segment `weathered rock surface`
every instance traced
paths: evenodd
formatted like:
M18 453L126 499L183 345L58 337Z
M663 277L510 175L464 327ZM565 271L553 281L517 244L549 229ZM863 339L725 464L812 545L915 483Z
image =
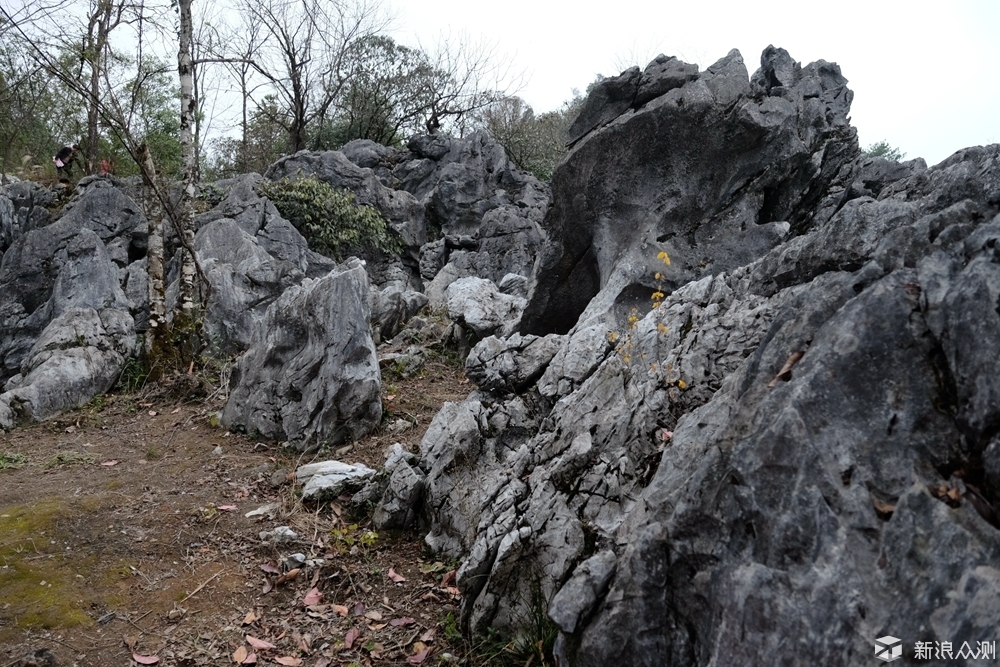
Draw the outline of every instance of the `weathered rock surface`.
M19 206L17 210L27 211L25 220L42 225L17 234L0 261L0 382L6 391L0 398L0 421L8 425L18 416L43 419L86 402L112 387L126 360L135 353L135 330L127 299L120 286L119 275L129 263L130 254L137 254L145 242L145 219L133 202L106 181L91 181L67 207L61 219L46 225L46 216L31 212L31 206ZM27 200L38 195L36 190L28 190Z
M480 337L492 335L506 329L508 333L519 318L524 306L524 299L500 292L492 281L483 278L467 277L452 282L446 290L448 312L451 319L467 327Z
M407 247L417 248L427 241L424 219L424 208L410 193L385 186L370 167L361 167L354 163L341 151L331 151L317 152L301 151L293 155L283 158L270 167L264 176L270 179L293 178L314 175L318 180L328 183L334 187L349 190L355 195L357 203L376 207L400 236Z
M545 224L559 242L544 259L525 318L526 330L569 332L549 339L486 338L470 354L470 375L481 388L463 403L445 405L422 441L419 468L426 476L421 504L430 547L463 560L458 576L466 624L517 629L539 591L561 633L556 647L562 665L755 665L759 663L840 665L870 662L875 637L903 637L910 657L916 641L978 644L1000 621L1000 606L989 601L1000 580L1000 308L1000 146L966 149L928 170L919 161L893 166L861 158L846 117L850 96L836 67L822 62L803 67L771 48L749 82L737 54L636 109L630 106L581 139L556 176L553 210ZM591 225L579 244L570 237L569 210ZM663 302L649 310L656 270L667 274ZM538 358L524 351L539 340L553 340L559 349ZM698 136L700 122L715 129L691 144L683 128ZM674 260L666 271L654 262L661 248ZM573 306L569 288L580 289L594 287ZM638 319L629 324L621 306L637 307Z
M255 331L262 325L267 308L288 288L300 284L304 279L322 277L336 266L335 262L309 250L306 240L288 221L282 218L270 201L259 196L254 189L261 176L247 175L234 180L223 201L209 212L199 217L195 245L202 267L211 285L206 311L204 329L215 352L225 354L241 352L248 347Z
M859 155L855 132L847 120L852 95L837 65L820 61L802 68L783 50L771 47L762 55L761 68L750 81L740 53L734 51L697 76L688 65L654 60L643 75L635 68L599 85L581 112L578 143L553 175L553 205L542 224L552 242L545 247L521 325L522 333L565 333L587 309L584 319L619 320L659 288L672 289L701 277L735 269L758 258L782 241L789 228L798 233L824 221L833 211L819 206L824 196L839 200L849 181L839 172ZM656 98L636 97L644 75L650 79L645 91L667 90ZM674 260L664 267L656 257L664 251Z
M302 497L314 501L334 499L344 493L355 491L364 485L366 481L375 475L376 471L362 464L348 464L340 461L333 460L307 464L299 467L296 471L296 480L303 484Z
M359 437L378 424L381 417L380 374L369 326L368 279L361 262L353 260L343 267L315 280L306 279L301 285L289 288L268 308L261 327L256 329L247 352L241 357L231 379L231 394L223 414L223 423L229 428L241 428L269 439L286 440L301 448L313 448Z

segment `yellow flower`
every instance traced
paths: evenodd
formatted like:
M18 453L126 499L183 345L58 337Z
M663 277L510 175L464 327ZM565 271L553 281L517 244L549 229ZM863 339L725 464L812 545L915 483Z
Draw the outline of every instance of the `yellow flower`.
M687 388L687 383L682 380L678 380L677 382L677 386L681 389L683 390Z
M660 251L656 257L661 260L664 264L670 266L671 262L669 255L664 251Z

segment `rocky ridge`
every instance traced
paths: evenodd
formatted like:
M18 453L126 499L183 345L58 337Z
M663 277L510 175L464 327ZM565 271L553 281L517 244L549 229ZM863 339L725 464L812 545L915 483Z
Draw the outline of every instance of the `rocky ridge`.
M467 626L520 628L541 601L560 630L556 651L562 665L757 664L762 654L781 664L853 664L870 659L876 637L978 644L1000 620L998 606L984 603L996 586L1000 492L995 340L1000 340L1000 274L994 241L1000 230L1000 146L969 148L928 170L921 160L899 165L861 156L846 117L851 96L836 65L820 62L802 68L780 49L768 49L751 78L734 52L700 76L690 71L658 98L621 105L622 93L594 91L594 122L553 177L553 205L542 224L553 241L544 248L518 336L486 338L471 351L466 372L481 388L462 403L446 405L423 440L418 464L427 541L433 549L464 559L458 578ZM627 72L606 87L616 90L654 77L663 64L655 60L645 74Z

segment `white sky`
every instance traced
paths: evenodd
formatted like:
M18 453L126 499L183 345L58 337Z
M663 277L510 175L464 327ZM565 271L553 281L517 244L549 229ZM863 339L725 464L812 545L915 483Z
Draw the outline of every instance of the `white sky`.
M489 40L531 78L519 93L538 113L556 108L577 88L583 91L597 74L618 75L623 64L644 65L660 52L677 56L704 69L734 48L740 49L750 74L758 68L760 54L769 43L784 48L802 65L821 59L838 63L855 94L851 116L863 147L883 139L906 153L906 158L924 157L931 166L962 147L1000 142L1000 1L844 0L834 3L774 0L765 3L725 0L703 3L662 0L620 0L609 2L550 0L389 0L397 18L395 36L401 44L430 46L443 31Z

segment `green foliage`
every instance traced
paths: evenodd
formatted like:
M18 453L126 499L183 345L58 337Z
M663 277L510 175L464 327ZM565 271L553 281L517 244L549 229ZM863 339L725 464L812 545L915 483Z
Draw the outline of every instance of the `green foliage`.
M863 152L867 157L880 157L892 161L897 162L905 158L906 153L900 151L900 149L890 146L887 141L883 140L866 147Z
M356 523L333 528L330 532L330 547L341 554L350 553L354 546L366 551L375 545L379 536L377 532L361 528Z
M127 393L132 393L137 391L142 388L146 384L148 377L146 370L140 360L135 358L130 358L125 363L120 374L115 386L115 390Z
M18 453L0 452L0 470L11 468L18 468L22 465L27 462L27 458L25 455Z
M425 52L396 43L392 38L382 35L371 35L357 41L350 46L347 54L350 70L346 85L336 100L337 114L331 123L323 123L314 140L314 149L336 148L354 139L369 139L387 146L400 145L404 137L419 131L423 111L427 104L427 79L434 72Z
M178 178L181 173L182 163L180 142L179 89L175 83L172 66L153 59L148 59L139 64L135 80L123 87L129 99L131 110L131 122L130 131L137 142L147 144L160 175ZM109 154L112 161L116 163L116 174L120 176L139 175L139 168L129 157L119 136L111 135L107 142L107 147L99 150L99 154Z
M7 32L0 41L0 110L0 173L15 173L24 178L39 179L47 174L54 177L55 173L51 158L61 146L78 141L80 134L82 111L80 100L69 94L62 85L30 59L28 46L20 42L14 32Z
M312 250L339 260L351 254L394 253L401 251L401 244L376 208L356 204L354 195L348 191L335 189L330 184L320 181L314 177L300 178L292 180L286 178L276 182L262 181L258 186L258 192L272 201L280 213L294 225L306 238Z
M280 108L275 96L267 96L250 115L242 138L226 137L213 141L211 155L207 170L207 176L212 179L230 178L239 174L254 172L263 174L271 165L288 152L288 133L286 127L289 121L287 115Z
M574 99L567 102L558 110L536 115L531 107L518 97L504 97L494 102L478 114L478 121L503 148L518 167L532 173L541 180L549 180L555 167L566 154L566 139L569 128L579 111L583 98L577 94Z

